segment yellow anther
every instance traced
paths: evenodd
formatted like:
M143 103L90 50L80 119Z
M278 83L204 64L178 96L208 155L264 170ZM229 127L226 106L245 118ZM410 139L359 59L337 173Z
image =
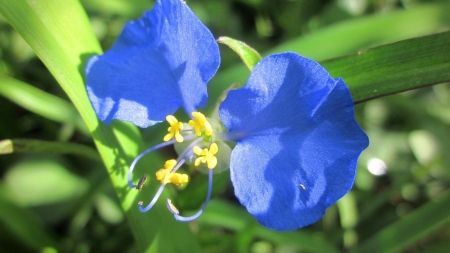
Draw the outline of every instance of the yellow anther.
M176 165L177 161L173 159L169 160L167 160L163 168L156 172L156 177L161 183L162 184L166 185L168 183L172 183L176 185L181 186L185 183L188 182L188 176L185 174L175 173L171 173L171 171L174 167Z
M212 143L208 151L208 148L202 149L197 146L194 147L193 150L194 153L199 156L194 162L195 166L197 166L201 163L207 163L207 168L211 169L215 168L217 164L217 159L215 155L218 151L218 147L216 143Z
M164 141L168 141L172 139L175 136L176 141L179 142L183 142L184 138L180 133L180 130L183 130L183 124L176 119L173 115L168 115L166 118L166 119L170 125L170 126L168 129L168 134L164 136Z
M164 169L170 172L175 166L177 163L178 162L174 159L169 159L171 160L168 160L165 162Z
M205 130L205 135L207 136L211 136L212 132L212 128L210 124L206 119L206 118L202 113L198 112L192 112L192 116L195 118L187 123L192 127L193 127L195 131L198 136L201 136L201 131Z

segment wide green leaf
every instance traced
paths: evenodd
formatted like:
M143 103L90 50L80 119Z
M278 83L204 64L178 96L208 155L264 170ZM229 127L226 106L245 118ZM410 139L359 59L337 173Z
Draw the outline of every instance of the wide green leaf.
M348 85L355 103L359 103L368 100L383 96L408 90L420 88L426 86L450 81L450 32L447 32L433 35L411 39L375 48L349 56L330 60L322 62L323 66L330 71L331 76L342 77Z
M199 252L199 246L186 224L176 222L163 203L156 205L150 213L141 214L137 207L137 190L129 189L126 182L126 171L131 161L144 146L139 133L133 125L117 122L111 127L99 122L93 110L86 94L83 77L85 63L91 55L101 53L101 48L93 33L85 12L77 0L42 0L38 1L26 0L11 1L7 0L0 0L0 12L21 35L44 63L70 98L81 115L93 137L102 158L127 216L129 223L141 252L178 252L182 249L191 252ZM161 159L154 155L150 155L154 162L150 168L156 170L157 162ZM151 198L151 189L146 189L149 193L144 193L140 198Z

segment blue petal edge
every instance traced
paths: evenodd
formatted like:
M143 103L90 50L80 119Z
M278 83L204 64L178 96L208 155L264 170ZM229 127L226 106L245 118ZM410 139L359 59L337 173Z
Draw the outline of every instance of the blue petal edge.
M326 209L349 191L354 183L357 160L360 154L368 145L368 139L355 120L353 104L349 90L341 79L333 79L317 62L293 53L284 53L269 56L260 61L255 67L245 87L241 89L230 91L227 97L220 107L219 114L224 126L231 132L231 136L238 136L236 145L231 154L230 169L236 196L252 215L263 225L269 228L283 231L292 230L309 225L319 220L324 214Z
M147 127L164 120L167 115L172 114L181 106L188 114L207 103L207 91L206 84L215 75L220 63L220 56L218 46L212 34L191 11L184 2L177 0L158 0L153 9L145 13L142 18L132 21L127 24L113 47L103 55L92 57L86 67L87 92L98 118L105 123L110 123L113 119L117 119L131 122L140 127Z

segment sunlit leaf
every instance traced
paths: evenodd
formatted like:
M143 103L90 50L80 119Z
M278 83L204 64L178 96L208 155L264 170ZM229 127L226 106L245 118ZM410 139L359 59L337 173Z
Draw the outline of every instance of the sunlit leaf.
M248 45L241 41L236 40L228 37L222 36L217 39L217 42L226 45L232 49L241 59L247 68L251 71L256 64L261 60L261 57L259 53L254 49Z
M420 88L426 86L450 81L450 42L450 32L446 32L438 34L406 40L378 47L353 55L334 59L322 62L323 66L330 71L331 75L337 77L342 77L348 85L355 103L358 103L375 98L408 90Z

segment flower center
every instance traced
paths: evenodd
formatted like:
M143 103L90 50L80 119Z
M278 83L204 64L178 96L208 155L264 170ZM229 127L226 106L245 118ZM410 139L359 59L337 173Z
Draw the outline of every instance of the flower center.
M147 180L146 174L140 179L137 185L132 183L132 172L137 162L145 155L157 149L177 143L181 146L185 146L184 150L180 153L178 159L170 159L165 162L164 167L158 170L155 174L157 180L162 184L150 203L144 209L142 201L138 203L141 212L145 212L151 209L160 196L165 186L170 183L181 186L189 181L188 174L177 173L177 170L185 163L191 160L192 156L197 156L194 162L194 166L199 166L202 164L206 164L209 176L208 189L206 200L203 206L195 215L188 217L180 216L178 211L169 198L166 202L169 211L173 213L175 218L180 221L190 221L196 219L203 211L206 207L211 196L212 186L213 169L217 166L218 162L216 155L219 151L219 147L214 141L215 137L221 139L221 134L214 136L213 126L202 113L193 111L191 120L186 124L177 120L173 115L169 115L165 118L169 124L168 133L163 137L164 142L157 145L141 153L132 163L128 175L128 186L141 190L144 184ZM212 121L214 124L214 129L220 129L221 126ZM190 141L186 146L183 142Z
M203 163L206 163L208 168L211 169L215 168L217 164L217 159L215 156L218 151L218 147L216 143L211 143L208 148L202 148L196 145L192 147L189 145L183 152L185 155L180 156L183 163L187 160L183 156L189 158L194 154L198 156L195 160L194 165L198 166ZM168 183L172 183L176 185L181 186L189 180L187 174L174 173L182 165L180 164L175 170L174 168L179 161L172 159L167 161L166 162L164 168L159 170L156 174L156 178L164 185ZM210 140L213 130L211 125L203 114L199 112L192 112L193 119L188 122L188 125L194 129L196 135L200 137L197 142L206 139ZM166 119L170 126L168 129L168 134L164 136L164 141L169 141L174 138L178 143L182 143L185 139L182 134L193 130L188 130L182 131L184 128L183 123L179 121L172 115L168 115Z

